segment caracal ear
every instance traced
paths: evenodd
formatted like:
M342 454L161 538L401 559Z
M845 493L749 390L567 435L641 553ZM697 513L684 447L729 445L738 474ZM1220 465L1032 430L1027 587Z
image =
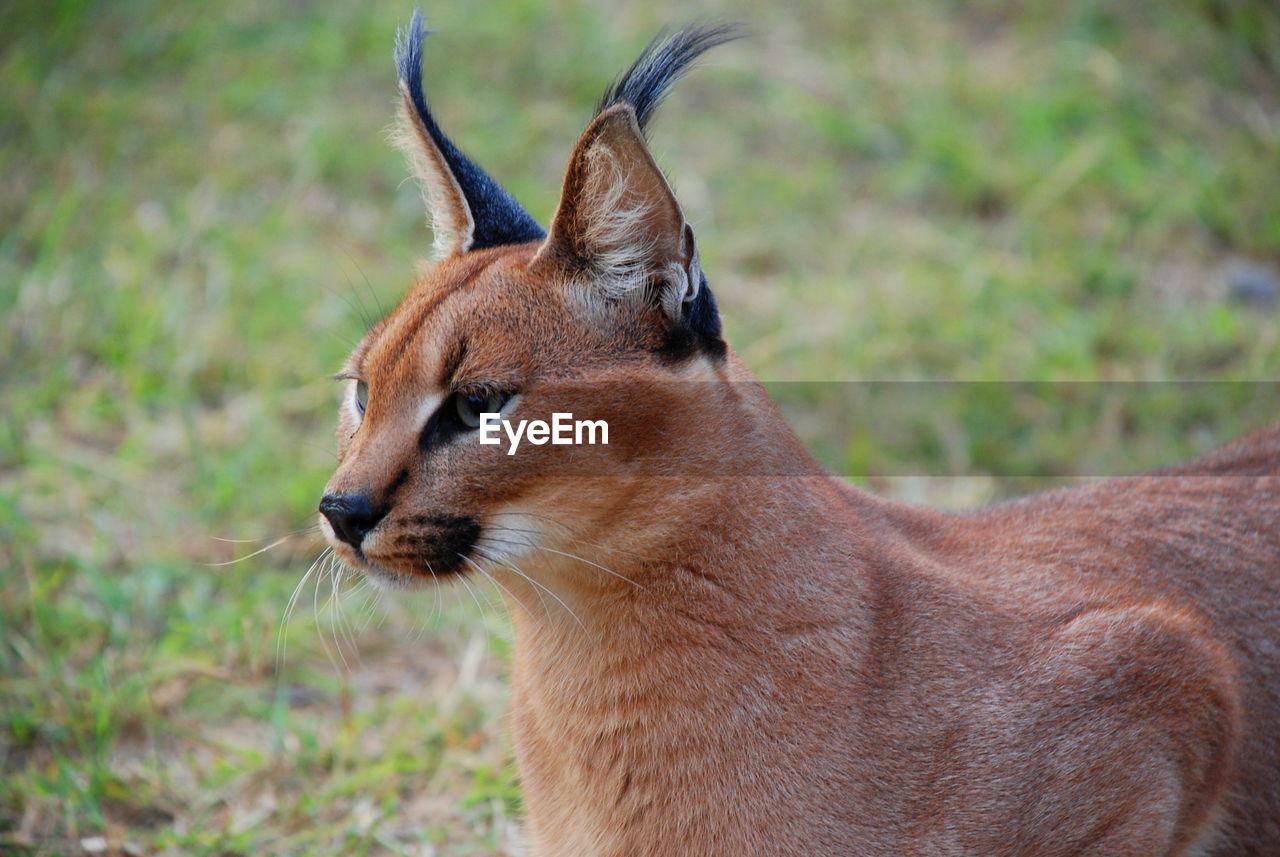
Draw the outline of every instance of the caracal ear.
M686 306L696 298L703 279L692 232L666 180L649 151L631 104L617 104L601 112L583 133L572 154L549 235L534 260L532 265L567 264L586 279L586 287L601 298L656 298L670 319L679 321Z
M420 12L414 11L408 30L398 33L395 56L401 96L399 125L391 140L406 154L412 172L420 182L434 233L433 255L436 259L469 251L542 239L546 234L537 222L499 185L455 146L439 127L427 104L422 87L422 50L426 31Z
M473 239L474 221L462 190L439 148L431 137L413 104L413 99L405 82L400 82L402 102L392 140L405 156L411 172L419 183L427 209L430 224L433 234L432 257L438 259L469 250Z

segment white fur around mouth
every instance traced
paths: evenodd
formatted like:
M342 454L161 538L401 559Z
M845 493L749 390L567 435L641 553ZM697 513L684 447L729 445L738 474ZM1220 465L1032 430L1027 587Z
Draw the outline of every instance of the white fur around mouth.
M430 575L423 575L398 571L381 566L371 562L367 562L356 569L362 573L375 585L385 590L396 590L400 591L424 589L434 585L439 577L434 578Z

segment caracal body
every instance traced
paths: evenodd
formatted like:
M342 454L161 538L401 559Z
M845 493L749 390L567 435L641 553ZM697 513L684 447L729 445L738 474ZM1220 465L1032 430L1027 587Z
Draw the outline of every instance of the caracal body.
M398 51L405 119L401 140L432 209L436 257L401 304L367 334L340 374L351 383L338 420L339 463L321 505L323 531L345 562L388 586L426 586L463 573L492 577L511 604L516 636L510 719L534 857L1266 857L1280 851L1280 429L1265 430L1184 468L1059 491L966 514L948 514L883 500L824 475L725 340L689 227L641 134L660 95L697 55L730 34L694 28L655 43L611 89L573 152L549 232L443 136L427 108L420 83L421 22L416 16ZM517 452L479 443L480 414L547 420L558 411L608 423L609 443L585 446L521 445Z

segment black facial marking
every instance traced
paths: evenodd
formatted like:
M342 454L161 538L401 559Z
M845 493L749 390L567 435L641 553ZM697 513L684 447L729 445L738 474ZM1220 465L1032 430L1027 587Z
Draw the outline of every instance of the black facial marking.
M394 479L390 482L384 492L383 496L382 505L389 507L392 503L395 494L407 481L409 477L409 470L406 468L401 468Z
M431 446L440 440L440 432L441 414L442 408L437 408L428 419L421 432L419 438L419 451L424 454L429 450ZM447 397L444 403L448 403L449 399Z
M468 341L460 338L448 351L443 362L440 377L440 385L447 388L450 382L458 370L466 356L468 349Z
M480 535L481 527L477 518L470 516L435 515L410 518L407 522L428 527L424 532L398 535L395 540L396 546L404 549L428 570L438 575L460 571Z
M453 526L456 521L459 520L459 516L441 515L423 515L407 517L405 522L420 526L430 526L446 528ZM466 520L475 520L470 518L466 518Z
M450 394L445 397L440 405L427 421L419 435L419 452L425 454L434 446L448 441L460 434L472 431L472 428L462 423L457 414L457 408L454 398L456 394Z

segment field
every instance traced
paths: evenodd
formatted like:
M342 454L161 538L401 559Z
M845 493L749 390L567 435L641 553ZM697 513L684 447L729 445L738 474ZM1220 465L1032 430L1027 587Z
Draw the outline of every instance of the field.
M333 462L334 372L371 320L394 305L430 246L421 200L384 136L396 102L390 45L412 6L380 0L363 4L20 1L0 8L0 811L0 855L493 855L518 853L520 794L502 724L509 631L501 597L474 584L413 599L380 596L321 559L313 512ZM940 428L862 433L823 452L830 463L876 490L944 505L986 502L1036 484L1175 461L1276 416L1280 359L1280 16L1267 3L1189 2L713 2L698 14L744 22L753 35L717 52L672 95L651 137L694 226L731 342L763 378L778 382L967 381L931 409ZM554 208L565 158L601 90L661 25L690 20L688 3L513 2L428 5L427 89L444 127L545 223ZM1016 381L1083 382L1080 402L1056 393L1061 431L992 425L996 405L1026 416ZM1123 392L1131 382L1201 381L1213 395L1189 403L1181 386L1130 401Z

